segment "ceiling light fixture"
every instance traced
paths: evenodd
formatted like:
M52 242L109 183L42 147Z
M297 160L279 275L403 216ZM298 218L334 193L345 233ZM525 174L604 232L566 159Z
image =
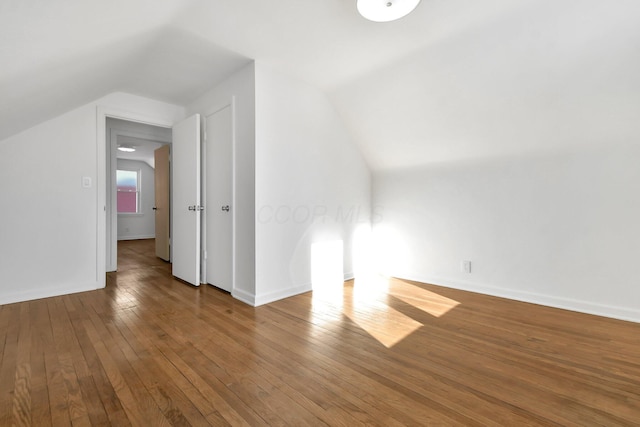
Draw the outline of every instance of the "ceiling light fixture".
M387 22L399 19L411 13L417 6L420 2L420 0L357 0L357 8L359 13L365 18L371 21L378 22Z
M120 147L119 145L117 149L120 151L127 152L135 152L136 150L134 146L130 146L122 145Z

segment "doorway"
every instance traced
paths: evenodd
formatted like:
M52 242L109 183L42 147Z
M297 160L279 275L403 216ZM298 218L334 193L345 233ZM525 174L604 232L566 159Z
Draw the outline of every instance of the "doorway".
M118 267L118 241L156 239L156 216L159 216L156 200L156 169L168 172L168 156L166 168L156 164L157 160L156 150L168 151L172 138L172 128L158 126L116 118L106 117L105 132L107 169L106 202L106 271L116 271ZM169 205L169 193L160 212L166 215L166 220L170 222ZM160 237L169 239L169 230L164 233L160 233ZM165 190L170 191L168 174ZM161 256L168 262L170 255Z
M117 191L115 175L117 170L116 144L111 142L112 136L107 133L106 125L108 117L130 123L156 126L172 132L170 145L174 162L171 167L171 206L170 210L171 224L170 235L174 237L171 247L171 270L174 276L196 286L200 285L202 258L207 259L207 246L198 226L195 233L174 233L174 228L185 222L175 216L184 212L194 214L199 218L204 208L200 203L200 162L201 132L206 137L206 129L200 125L200 118L195 121L195 126L187 126L188 132L177 131L195 120L193 115L176 124L168 119L164 122L120 110L98 107L98 176L106 180L105 185L98 185L98 226L97 281L104 287L106 283L104 271L116 271L118 246L117 233L117 201L114 195ZM222 108L226 139L229 148L230 160L226 165L231 174L232 200L226 204L231 222L231 243L225 245L227 256L225 266L228 272L229 282L213 283L220 288L233 291L235 287L235 210L233 206L235 201L235 179L233 179L235 169L234 116L233 100ZM192 281L186 280L176 273L176 264L193 263L198 280ZM180 236L191 236L195 238L194 248L198 251L180 251L178 246ZM194 167L180 168L179 160L189 158L190 147L197 147ZM194 192L190 190L195 190L196 197L181 204L178 199ZM183 180L188 176L192 178L182 191L176 180ZM186 140L178 137L183 133ZM133 138L137 135L126 135ZM184 173L176 173L179 169ZM214 109L217 113L221 109ZM205 170L211 168L210 164Z

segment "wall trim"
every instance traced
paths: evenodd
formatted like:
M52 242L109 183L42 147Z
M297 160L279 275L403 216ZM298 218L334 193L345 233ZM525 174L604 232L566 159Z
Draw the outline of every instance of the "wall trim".
M3 295L0 298L0 305L3 305L58 296L96 290L105 287L97 282L92 282L90 283L86 283L68 286L64 286L35 289L35 290L22 291Z
M255 306L259 306L304 293L312 291L312 283L301 285L282 290L277 291L262 295L255 296L243 291L235 290L232 292L232 296L248 304ZM352 272L344 273L344 281L353 280L355 277Z
M395 277L401 279L415 281L428 284L472 292L540 305L577 312L611 318L631 322L640 323L640 313L634 310L622 307L600 304L587 301L566 298L543 294L496 287L467 281L453 280L435 276L421 276L404 275Z
M246 291L234 288L231 293L232 297L247 304L255 307L256 306L255 301L255 295Z
M137 240L150 239L154 239L156 235L133 235L131 236L118 236L117 240L119 241L126 240Z
M306 284L289 288L261 295L257 295L255 298L255 306L259 306L290 297L311 291L312 287L311 283Z

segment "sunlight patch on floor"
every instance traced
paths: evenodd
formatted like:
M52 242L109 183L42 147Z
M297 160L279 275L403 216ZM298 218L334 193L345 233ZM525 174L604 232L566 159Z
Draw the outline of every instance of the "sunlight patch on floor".
M456 301L398 279L394 279L389 281L389 294L435 317L439 317L445 314L460 304Z
M379 289L367 290L357 286L351 287L346 285L344 293L343 313L351 320L386 347L390 348L418 329L423 325L419 322L391 307L375 293L380 291Z
M344 315L387 348L392 347L424 325L419 321L391 306L393 299L401 301L437 318L442 316L459 305L459 302L399 279L389 278L373 274L356 279L353 283L340 284L332 283L314 290L312 300L312 307L315 323L325 323L332 320L337 322L339 314Z
M391 306L404 303L416 308L435 317L440 317L459 305L458 302L404 281L372 273L371 265L367 262L369 257L354 258L357 262L355 266L358 273L353 283L344 283L343 271L344 244L342 240L315 242L311 248L311 273L313 293L312 300L312 323L319 325L340 322L342 314L348 318L387 348L392 347L423 326L421 322ZM369 231L364 229L356 235L356 252L365 253L363 249L370 248Z

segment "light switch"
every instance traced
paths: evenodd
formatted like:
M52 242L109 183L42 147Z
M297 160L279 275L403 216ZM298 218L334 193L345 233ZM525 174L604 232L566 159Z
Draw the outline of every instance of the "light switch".
M92 184L92 180L91 177L82 177L82 187L85 188L91 188Z

